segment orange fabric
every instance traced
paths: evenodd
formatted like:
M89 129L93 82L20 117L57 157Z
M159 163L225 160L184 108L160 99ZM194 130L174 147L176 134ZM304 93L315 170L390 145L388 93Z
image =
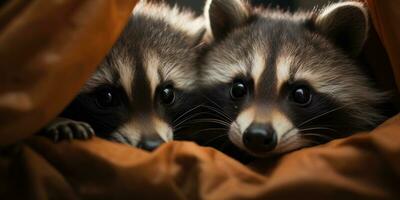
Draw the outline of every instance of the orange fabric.
M211 148L204 148L188 142L175 142L164 145L152 154L134 148L97 139L85 142L78 141L55 144L45 138L33 138L2 153L0 166L2 185L8 195L21 198L33 197L37 199L57 198L114 199L271 199L338 199L339 197L349 199L400 199L400 148L399 143L400 115L395 117L370 134L362 134L332 142L328 144L302 150L286 155L278 160L259 161L253 171Z
M399 2L396 1L384 0L379 1L375 0L366 0L370 8L370 11L373 23L379 35L381 40L387 51L392 65L393 73L396 79L397 87L400 91L400 48L399 50L400 42L400 29L398 24L400 17L400 11Z
M189 142L174 142L161 146L157 151L150 153L134 148L96 138L85 142L77 141L55 144L42 137L29 137L58 112L73 96L116 39L135 2L118 0L113 1L79 0L60 1L56 0L35 0L29 1L15 0L0 8L0 111L0 197L6 199L189 199L372 199L400 199L400 115L394 117L369 134L359 134L322 145L293 152L279 158L257 161L250 166L245 166L210 148L201 147ZM385 0L368 0L376 30L383 43L377 40L370 41L365 53L370 58L365 60L376 72L385 71L376 76L386 88L396 88L395 81L400 82L399 69L399 18L389 17L398 15L400 4ZM394 72L393 84L385 84L385 80L390 80Z
M57 114L72 99L112 45L119 34L136 1L126 0L105 1L95 0L70 0L66 1L50 0L40 0L28 1L19 0L8 2L0 8L0 72L1 76L0 93L0 145L6 145L27 137L31 135Z

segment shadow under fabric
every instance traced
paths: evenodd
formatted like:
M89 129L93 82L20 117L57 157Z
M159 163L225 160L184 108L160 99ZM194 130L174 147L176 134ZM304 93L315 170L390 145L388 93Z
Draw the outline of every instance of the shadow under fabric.
M46 139L33 136L35 132L57 114L73 97L101 60L118 36L136 1L122 0L109 1L93 0L33 0L29 1L13 0L0 6L0 194L1 199L195 199L391 199L400 199L400 115L395 116L368 134L359 134L322 145L293 152L273 161L262 161L255 163L249 168L210 148L201 147L189 142L173 142L162 146L152 153L96 138L85 142L77 141L54 144ZM376 77L381 85L396 92L393 102L398 105L397 97L400 84L400 28L398 24L400 17L400 2L385 0L367 0L376 34L367 45L364 54Z

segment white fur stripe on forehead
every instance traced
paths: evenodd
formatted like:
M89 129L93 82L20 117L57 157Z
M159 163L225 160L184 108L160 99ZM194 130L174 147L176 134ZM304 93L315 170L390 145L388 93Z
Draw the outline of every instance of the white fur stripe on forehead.
M206 42L211 42L213 39L212 32L211 28L210 19L209 13L210 7L212 0L206 0L204 7L204 14L203 12L204 20L204 24L206 28L206 33L205 38L204 36Z
M119 80L121 85L129 98L132 98L132 85L134 77L134 71L131 65L132 62L127 59L121 59L121 58L116 60L116 64L115 67L116 67L119 74L120 78Z
M240 76L245 76L250 73L256 84L257 83L265 69L266 60L265 56L265 52L260 51L257 47L253 51L251 58L236 58L234 53L227 53L224 58L214 58L213 60L209 60L206 64L208 66L204 69L203 80L203 84L207 85L211 85L217 83L228 83L232 81L235 77Z
M204 70L203 82L202 83L206 85L212 85L216 83L228 83L232 81L235 77L239 75L243 75L247 74L248 69L247 63L243 60L230 59L228 58L227 60L223 59L224 58L218 59L218 58L211 61L206 64L208 66Z
M289 80L290 78L290 70L291 66L292 58L291 58L287 56L282 56L278 58L276 64L276 72L277 88L276 88L278 93L279 92L283 84Z
M259 51L256 50L254 54L253 63L251 67L251 74L253 78L255 86L256 85L258 85L259 81L260 78L264 70L265 70L266 60L265 56Z
M159 2L155 3L144 1L146 0L141 0L136 6L133 11L133 15L140 15L149 17L158 20L162 20L178 30L183 32L191 36L196 36L204 27L204 21L203 17L195 17L193 13L187 10L179 8L178 6L171 7L165 3Z
M120 83L119 83L124 89L129 97L131 97L132 88L132 84L134 77L134 70L131 66L132 62L128 56L122 56L119 58L115 59L115 63L111 66L102 66L106 63L102 63L99 68L86 83L84 87L82 88L81 92L89 92L97 87L101 85L110 84L115 84L115 80L113 80L113 71L117 71L119 75L119 79Z
M154 95L156 89L161 82L165 81L169 81L173 83L174 87L185 90L193 89L195 80L193 77L195 77L195 71L190 69L186 69L167 59L160 59L160 57L155 51L149 50L144 55L143 67L146 73L147 79L149 80L152 94Z
M158 56L152 51L148 51L144 56L144 60L143 64L144 64L145 71L147 78L149 81L151 89L151 91L152 97L155 93L155 91L157 87L160 82L160 79L158 71L159 67L161 64Z

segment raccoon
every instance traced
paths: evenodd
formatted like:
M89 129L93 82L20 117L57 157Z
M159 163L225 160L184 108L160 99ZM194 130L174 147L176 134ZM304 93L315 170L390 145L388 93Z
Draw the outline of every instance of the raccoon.
M73 102L67 107L56 121L45 129L45 134L56 140L70 138L87 139L95 133L101 137L139 147L148 150L152 150L164 142L172 140L173 136L173 118L186 109L191 99L190 94L196 85L195 80L197 73L196 65L198 57L198 53L205 30L204 19L196 16L190 11L181 9L176 6L170 6L162 2L140 1L132 11L132 15L118 40L95 72L87 82Z
M201 78L208 97L220 115L219 119L223 124L227 124L227 136L232 143L252 156L263 157L284 153L305 147L324 143L336 138L344 137L356 132L367 130L377 125L383 118L376 105L383 101L385 94L377 90L356 60L366 40L369 27L367 10L361 2L343 2L331 4L320 10L291 13L269 8L255 8L241 0L214 0L208 2L207 15L209 35L214 43L211 49L204 57L201 71Z

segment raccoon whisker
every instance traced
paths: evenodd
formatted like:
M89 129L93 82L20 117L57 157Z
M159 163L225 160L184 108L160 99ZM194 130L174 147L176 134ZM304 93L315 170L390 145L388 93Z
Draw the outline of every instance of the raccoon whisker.
M225 128L206 128L208 129L203 129L199 132L213 131L220 131L218 130L226 131L229 129Z
M286 144L281 146L274 150L274 152L279 153L285 153L291 151L293 151L297 149L302 147L304 144L299 141L291 141L290 143L286 143Z
M298 135L292 135L288 137L286 138L288 139L286 139L281 142L279 146L284 146L288 143L290 143L297 140L301 141L310 140L306 138L299 138Z
M192 127L188 125L186 126L182 126L174 128L173 129L174 134L177 135L179 132L180 131L186 128L190 127Z
M185 122L196 117L201 115L206 114L217 117L221 117L218 115L216 114L218 113L214 113L205 111L203 112L199 112L189 116L187 118L179 119L182 121L176 121L171 124L175 124L174 123L176 124L172 126L177 126L182 124L182 122ZM220 119L223 120L227 120L225 119ZM226 121L227 123L229 122L227 121Z
M302 136L307 136L305 137L309 136L313 137L317 137L325 139L329 141L335 139L335 138L329 136L313 133L304 133L306 134L302 134Z
M221 125L227 130L229 129L229 124L220 120L215 121L215 119L199 119L197 120L193 120L175 127L173 128L175 133L185 128L192 127L194 125L198 124L209 123ZM214 121L211 121L212 120Z
M216 107L209 106L205 106L205 107L210 109L214 109L215 112L217 112L222 115L230 121L235 121L225 113L224 114L222 106L218 105L216 102L209 98L204 95L201 95L204 97L211 103L215 105Z
M331 128L325 127L312 127L310 128L300 129L297 131L302 132L306 131L319 130L328 130L336 133L340 133L336 130ZM285 139L285 138L289 133L295 129L297 128L295 127L293 127L291 128L284 133L281 138L283 139L281 140Z
M178 135L177 136L173 138L176 139L184 139L191 138L200 134L201 133L211 131L225 131L228 129L222 128L207 128L209 129L204 129L193 133L187 134L186 133L183 137L182 135L184 134ZM225 135L227 135L226 133Z
M196 121L202 121L206 122L210 121L211 122L215 122L215 121L223 123L227 125L228 126L232 125L230 124L232 123L223 119L209 118L200 118Z
M304 138L300 138L300 139L295 136L292 136L287 139L287 140L280 144L280 146L274 151L281 153L283 153L296 150L297 149L303 148L308 146L312 146L314 144L319 144L318 142L308 139Z
M240 125L235 121L233 121L230 126L233 126L234 129L236 129L240 130Z
M308 146L320 145L322 143L308 138L303 138L302 140L309 143Z
M282 138L283 141L287 135L288 137L288 134L296 128L297 127L293 127L289 129L282 135L281 139Z
M178 124L174 124L173 127L178 127L186 122L191 120L192 119L197 118L195 117L200 116L204 114L208 114L208 112L198 112L200 113L196 113L192 115L191 115L186 118L180 119L182 120L178 122L174 122Z
M351 105L352 104L349 104L345 105L335 108L323 113L309 119L303 122L299 125L297 126L300 127L301 127L308 123L320 118L324 116L332 113L342 109L346 107Z
M177 127L174 128L174 132L177 132L182 130L183 129L192 127L193 125L200 124L208 123L215 124L222 126L223 126L223 129L227 131L228 129L229 131L229 127L228 124L223 124L222 122L218 121L206 121L202 120L200 121L195 120L191 121L187 123L185 123L185 125Z
M230 120L226 118L225 119L222 115L221 117L221 113L213 112L206 112L207 114L215 117L218 117L219 120L222 120L228 122L226 123L230 123Z
M175 128L173 128L174 134L176 135L180 134L178 135L183 134L185 133L178 133L182 130L187 129L191 130L189 129L192 128L192 125L186 124Z
M292 142L292 141L297 139L297 136L295 135L291 135L293 136L290 136L286 139L282 141L279 145L279 146L283 146L287 144L288 143Z
M224 119L224 116L221 116L221 113L215 112L205 111L207 112L203 112L201 113L206 114L216 117L218 117L218 120L222 120L228 122L226 123L231 123L231 121L225 117ZM206 108L208 107L204 106L202 106Z
M301 148L305 146L303 143L297 142L295 142L288 145L280 147L282 148L276 149L275 149L274 153L279 154L287 153L293 151L294 151Z
M337 130L331 128L325 127L312 127L314 128L310 128L300 129L299 132L311 131L316 130L327 130L332 132L339 133Z
M212 119L213 118L208 118L206 119L201 119L190 121L190 123L213 123L223 125L228 128L228 126L229 128L231 124L222 120Z
M203 132L206 131L210 131L217 130L228 131L228 128L224 127L219 127L217 128L209 128L201 129L199 130ZM190 127L189 125L188 127Z
M192 108L187 111L186 111L177 118L171 122L173 123L173 124L177 122L179 120L192 112L197 109L201 107L202 107L203 104L199 104L201 105L198 105L193 108Z
M206 145L205 146L213 142L214 141L215 141L224 137L227 137L229 135L227 134L222 134L224 135L220 135L215 137L211 139L202 145Z
M222 106L221 106L213 100L209 98L205 95L201 95L205 98L207 99L205 100L207 100L211 103L212 103L216 106L218 107L216 108L222 109Z
M220 108L216 108L211 106L204 106L202 107L207 108L213 111L217 114L218 114L218 116L222 117L227 120L232 121L234 120L231 118L221 110L218 109Z

